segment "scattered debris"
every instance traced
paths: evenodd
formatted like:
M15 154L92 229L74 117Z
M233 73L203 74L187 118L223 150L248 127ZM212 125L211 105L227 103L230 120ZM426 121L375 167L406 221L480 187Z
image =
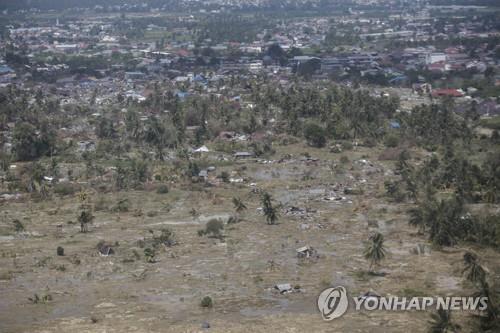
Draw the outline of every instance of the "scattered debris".
M303 230L307 230L310 229L310 225L306 223L303 223L299 225L299 229Z
M0 200L6 200L4 201L11 200L16 200L21 198L22 196L22 194L18 193L13 194L5 193L0 195Z
M291 206L284 209L284 214L288 216L294 216L299 217L303 219L312 219L314 214L318 212L315 210L311 210L307 208L298 207L296 206Z
M344 194L349 195L359 195L363 194L363 190L359 188L355 188L347 187L344 190Z
M103 256L107 256L111 255L115 253L112 247L111 246L104 243L99 243L98 246L98 250L100 255Z
M236 152L235 154L234 152L234 157L238 159L240 159L251 158L255 156L253 152Z
M109 302L104 302L102 303L101 303L95 306L95 308L113 308L117 306L113 303Z
M341 201L346 200L346 197L340 196L326 196L328 197L324 197L323 200L328 201Z
M314 257L317 258L318 256L317 252L313 247L309 246L304 246L297 249L296 250L298 259L299 258L310 258Z
M204 145L194 150L194 152L199 153L205 152L209 152L210 150Z
M293 293L302 291L301 290L301 287L298 285L291 287L293 286L289 283L285 283L283 284L278 284L274 286L274 289L279 290L277 291L281 294Z
M281 294L292 292L293 288L292 288L291 284L287 283L283 284L278 284L273 288L277 289L280 293Z
M429 246L428 245L419 243L415 247L410 250L411 253L417 255L426 255L430 254L431 250Z
M294 206L291 206L285 209L285 214L288 215L303 215L307 213L307 209L305 208L298 207Z
M198 177L204 180L205 181L207 180L208 176L208 171L206 170L201 170L198 175Z

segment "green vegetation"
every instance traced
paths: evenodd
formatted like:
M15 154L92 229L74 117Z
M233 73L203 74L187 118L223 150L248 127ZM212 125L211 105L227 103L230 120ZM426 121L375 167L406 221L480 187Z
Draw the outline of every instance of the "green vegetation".
M82 210L80 213L79 217L78 215L78 221L80 224L80 230L83 234L84 233L88 232L88 224L91 223L94 218L94 217L91 212L92 211L87 210Z
M51 294L45 294L40 297L36 292L33 297L27 298L34 304L45 304L51 302L53 299Z
M266 219L267 224L272 225L276 224L278 220L279 215L279 211L277 210L280 208L272 203L273 199L269 193L266 192L261 195L261 200L263 213Z
M15 231L17 232L21 232L25 231L25 227L24 226L18 219L14 219L12 222L14 226Z
M200 303L201 307L208 308L212 308L213 306L213 302L211 297L209 296L204 296Z
M198 230L198 235L201 236L207 235L211 237L221 239L222 237L222 232L224 228L224 226L223 222L219 219L210 219L206 224L205 229Z
M500 116L495 116L497 117L488 118L484 118L480 120L480 125L485 127L488 128L496 130L500 130Z
M369 240L364 252L364 256L370 263L369 270L373 273L373 268L377 267L380 263L386 256L386 251L384 245L384 238L382 234L377 232L369 237Z
M431 314L431 320L430 322L431 326L428 332L431 333L438 333L457 332L461 329L459 325L455 324L451 321L451 311L442 309L438 309L437 313Z

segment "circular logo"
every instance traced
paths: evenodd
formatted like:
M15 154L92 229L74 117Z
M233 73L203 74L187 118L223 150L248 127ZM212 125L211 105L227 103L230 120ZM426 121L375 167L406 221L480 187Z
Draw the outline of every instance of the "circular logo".
M321 292L318 298L318 308L321 313L324 320L329 321L339 317L343 315L347 311L348 305L348 301L347 292L345 288L341 286L333 288L327 288Z

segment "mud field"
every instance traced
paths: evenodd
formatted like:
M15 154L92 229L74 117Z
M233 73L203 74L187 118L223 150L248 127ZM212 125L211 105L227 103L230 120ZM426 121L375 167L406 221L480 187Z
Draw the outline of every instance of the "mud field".
M414 296L471 295L462 275L462 258L465 248L457 247L440 250L432 248L426 238L408 225L407 204L391 203L385 195L384 181L393 177L393 162L378 160L381 151L374 148L357 148L344 154L349 161L340 162L341 155L297 145L278 148L273 161L241 161L218 169L230 172L239 169L243 181L193 189L183 184L171 183L169 193L160 194L155 191L134 191L100 194L92 192L90 200L94 205L100 200L110 207L120 200L129 199L129 211L115 212L110 209L94 210L95 218L87 233L80 233L80 226L76 221L79 202L74 196L57 197L37 202L24 198L2 202L0 206L0 332L7 332L285 332L422 332L428 328L429 312L348 311L342 318L325 323L317 310L316 299L321 290L329 286L343 285L354 296L371 290L381 295ZM368 263L363 256L364 243L372 231L383 232L388 255L379 268L386 276L368 275ZM211 217L226 220L234 212L231 198L239 196L247 206L239 223L225 225L223 240L199 236L197 232ZM153 233L167 227L174 232L177 245L159 248L153 264L144 260L143 247ZM260 211L259 190L265 190L283 205L277 225L267 225ZM473 249L479 253L493 274L498 274L493 250ZM318 258L298 259L296 249L308 245L317 250ZM273 288L279 283L290 283L300 291L282 295ZM112 246L114 254L102 257L95 248L101 240ZM453 319L467 332L471 315L458 313ZM15 233L9 225L13 218L23 222L26 231ZM199 303L205 295L213 299L213 308L202 308ZM362 189L362 194L345 194L345 188ZM56 254L57 246L64 247L64 257ZM278 164L278 159L286 153L292 156ZM310 160L300 157L306 152L310 154ZM41 299L33 302L35 293Z

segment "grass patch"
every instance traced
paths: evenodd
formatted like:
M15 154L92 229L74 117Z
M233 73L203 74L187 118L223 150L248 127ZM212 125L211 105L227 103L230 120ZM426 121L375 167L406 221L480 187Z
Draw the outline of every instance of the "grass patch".
M406 297L423 297L427 295L426 293L420 290L411 288L402 288L398 293L398 295Z
M494 117L488 118L484 118L480 120L480 124L481 126L495 130L500 130L500 116L496 116Z
M352 276L358 280L359 281L367 281L374 277L373 273L370 272L365 270L361 270L353 272Z

